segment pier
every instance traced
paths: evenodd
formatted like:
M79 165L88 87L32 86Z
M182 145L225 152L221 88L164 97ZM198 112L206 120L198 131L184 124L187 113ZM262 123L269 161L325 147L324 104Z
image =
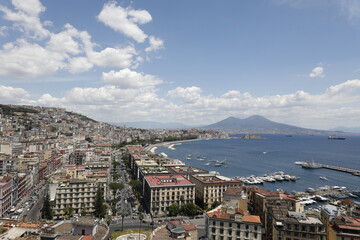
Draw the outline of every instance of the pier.
M319 167L328 169L338 171L349 173L350 173L356 176L360 176L360 170L356 170L342 167L334 166L325 164L317 163L312 163L314 162L310 163L315 166L319 166ZM295 162L295 164L300 165L306 164L309 162Z

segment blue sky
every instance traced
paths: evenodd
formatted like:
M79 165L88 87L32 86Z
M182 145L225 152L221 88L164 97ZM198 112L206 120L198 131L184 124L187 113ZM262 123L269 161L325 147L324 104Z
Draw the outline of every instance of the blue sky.
M140 121L179 122L191 125L209 124L231 116L244 118L254 114L262 115L272 120L309 128L327 129L339 126L360 126L360 60L359 55L360 0L283 0L243 1L233 0L223 1L203 0L193 1L143 0L139 1L37 0L5 0L0 3L0 103L64 107L70 110L82 113L101 121L116 122Z

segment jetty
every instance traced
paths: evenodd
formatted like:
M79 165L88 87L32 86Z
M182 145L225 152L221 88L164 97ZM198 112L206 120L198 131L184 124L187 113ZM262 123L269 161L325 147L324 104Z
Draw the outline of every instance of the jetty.
M339 171L343 172L350 173L356 176L360 176L360 170L356 170L348 168L341 167L318 163L312 163L315 165L321 167L319 168L324 168L332 170ZM295 162L295 164L301 165L306 164L306 162Z

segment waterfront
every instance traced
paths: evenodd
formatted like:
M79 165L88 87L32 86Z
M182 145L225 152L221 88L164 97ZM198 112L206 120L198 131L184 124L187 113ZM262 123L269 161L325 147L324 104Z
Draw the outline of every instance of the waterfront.
M279 181L272 183L265 182L261 187L270 190L282 189L290 193L294 191L304 191L309 187L318 187L327 185L332 186L344 186L351 190L356 190L360 189L360 177L346 173L325 169L305 169L300 166L295 164L296 161L310 161L360 170L360 137L350 136L344 141L332 141L327 139L327 136L315 136L293 135L291 138L284 135L261 135L269 139L264 140L220 139L186 142L171 147L171 148L158 146L156 153L163 152L172 158L176 158L184 162L189 165L201 168L210 171L217 171L221 174L229 177L254 175L259 176L279 171L299 177L301 178L295 181ZM215 160L227 162L220 167L207 163ZM325 176L327 180L319 179ZM186 158L191 154L191 159Z

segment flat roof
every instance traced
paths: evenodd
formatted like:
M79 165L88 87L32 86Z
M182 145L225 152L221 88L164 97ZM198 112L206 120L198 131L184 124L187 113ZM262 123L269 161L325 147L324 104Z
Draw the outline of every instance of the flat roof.
M145 176L145 178L148 183L151 187L155 187L172 186L195 186L195 184L190 181L182 176L182 175L177 174L171 175L173 174L170 174L166 175L149 175Z
M235 180L223 178L220 176L212 174L201 174L199 175L195 175L191 176L198 180L204 183L237 183L241 184L243 182L239 180Z

